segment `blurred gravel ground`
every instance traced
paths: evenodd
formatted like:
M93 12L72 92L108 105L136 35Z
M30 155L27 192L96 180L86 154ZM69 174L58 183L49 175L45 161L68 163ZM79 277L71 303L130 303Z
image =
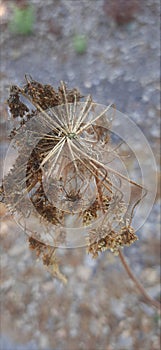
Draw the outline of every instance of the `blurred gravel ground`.
M52 0L29 0L34 7L36 16L33 35L27 36L16 35L10 31L8 25L13 13L13 5L26 3L24 0L14 1L0 1L1 33L0 91L1 95L1 159L3 159L7 149L7 110L4 102L8 95L9 84L21 84L25 73L31 74L34 79L57 86L60 80L65 80L69 87L79 87L84 95L91 93L95 101L105 104L114 102L118 110L129 115L142 129L154 152L157 164L159 159L159 112L160 108L159 89L159 0L142 1L139 11L135 13L133 21L120 26L104 11L103 0ZM55 280L45 271L40 262L36 262L28 249L25 236L9 216L5 216L1 225L1 329L2 333L1 350L137 350L159 350L159 319L157 313L145 304L133 288L118 260L109 253L102 254L96 261L85 254L85 249L67 250L58 250L63 271L69 279L66 286ZM159 272L160 268L159 229L159 210L160 196L158 191L156 202L150 215L139 234L139 241L125 252L134 271L153 298L159 298ZM76 53L73 44L75 34L83 34L87 39L87 51L80 55ZM2 216L6 215L5 208L0 206Z

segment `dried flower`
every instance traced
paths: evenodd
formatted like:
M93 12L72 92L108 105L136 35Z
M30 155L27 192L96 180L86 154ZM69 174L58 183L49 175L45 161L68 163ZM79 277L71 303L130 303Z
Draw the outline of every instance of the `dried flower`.
M106 249L110 249L116 255L119 248L132 243L137 239L131 226L133 212L135 207L142 196L142 186L130 180L109 166L111 155L115 156L110 145L110 128L114 111L111 105L106 107L93 102L91 96L87 97L84 102L79 102L82 97L78 89L68 90L63 81L57 91L51 85L44 85L35 81L30 77L26 77L26 83L23 88L15 86L11 88L11 92L8 103L13 119L17 121L17 127L13 129L12 137L19 154L15 163L10 171L3 179L3 190L5 203L15 216L17 220L30 236L29 240L30 248L36 250L37 256L42 256L43 263L48 266L53 266L53 273L62 278L56 262L53 257L53 247L62 245L70 247L88 244L88 251L95 257L100 252ZM134 204L129 197L129 204L125 202L124 191L125 186L127 190L132 187L139 189L139 194ZM28 107L28 102L33 105L33 109ZM21 101L21 95L27 103Z

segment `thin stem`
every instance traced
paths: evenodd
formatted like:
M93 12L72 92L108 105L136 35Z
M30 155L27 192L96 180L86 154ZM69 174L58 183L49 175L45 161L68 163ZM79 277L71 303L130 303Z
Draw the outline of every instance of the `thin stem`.
M75 94L74 98L73 109L71 121L71 130L75 129L74 128L75 121L76 115L76 113L77 99Z
M133 282L136 286L137 288L143 296L146 302L151 305L160 310L161 308L161 304L157 301L151 298L137 278L134 275L123 254L121 250L119 250L119 257L127 273Z
M62 149L63 144L64 145L66 139L64 136L56 145L48 154L43 160L41 164L42 167L51 157L53 157L56 152L60 149Z
M71 146L71 142L70 139L67 139L67 142L69 149L70 152L72 157L72 160L74 163L75 168L77 173L78 173L78 169L75 159Z
M81 126L83 127L76 132L77 135L83 132L83 130L87 129L92 123L92 125L100 118L109 110L112 105L111 103L110 105L106 107L103 111L104 112L102 112L95 118L83 126ZM92 103L91 106L93 105Z
M61 83L63 91L65 101L66 115L65 113L66 119L66 123L65 128L69 133L70 131L70 121L69 110L68 106L69 107L67 98L65 88L65 86L62 80Z
M92 108L92 102L89 100L91 100L91 96L89 95L87 98L87 99L81 112L80 115L79 115L74 128L73 132L76 133L79 128L81 124L86 118L89 113L91 108ZM88 105L89 102L89 107Z
M58 159L60 156L62 150L66 141L65 139L62 144L61 146L60 144L60 148L56 157L51 167L47 176L47 178L48 180L50 176L52 172L52 171L54 168L56 164Z

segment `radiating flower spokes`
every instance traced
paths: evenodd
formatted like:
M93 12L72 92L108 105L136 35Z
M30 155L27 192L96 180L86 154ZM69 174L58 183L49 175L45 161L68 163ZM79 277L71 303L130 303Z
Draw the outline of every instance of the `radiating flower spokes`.
M26 146L28 150L28 157L22 167L24 174L20 179L19 186L25 187L11 207L21 211L20 204L27 201L27 196L30 203L31 218L35 213L35 207L42 222L51 231L52 224L53 245L55 241L55 234L58 235L58 230L65 225L64 229L68 235L68 228L73 227L80 236L80 229L82 226L82 238L85 231L90 232L95 222L98 221L100 227L109 226L114 229L115 226L125 224L127 212L129 219L129 225L131 224L133 208L130 196L131 190L131 186L135 186L139 189L137 199L139 202L142 197L142 186L134 182L126 176L116 170L107 163L111 161L110 152L115 157L114 153L109 145L110 131L110 127L114 112L112 105L106 106L99 105L93 102L90 95L84 102L78 102L75 94L72 103L68 101L65 84L61 83L61 89L63 96L63 103L54 107L45 110L21 89L20 93L31 102L38 111L37 115L29 120L25 125L24 131L20 130L16 138L20 140L21 147ZM13 189L17 186L13 177L11 176L13 183ZM123 183L126 190L126 205L125 202L125 193L123 193ZM21 140L21 131L24 136L24 141Z

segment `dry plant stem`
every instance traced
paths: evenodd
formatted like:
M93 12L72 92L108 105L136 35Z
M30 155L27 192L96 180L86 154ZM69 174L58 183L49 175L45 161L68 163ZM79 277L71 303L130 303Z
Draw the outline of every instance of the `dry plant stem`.
M139 281L134 275L129 266L121 250L119 250L119 257L125 269L129 276L136 286L137 288L143 296L146 302L152 306L153 306L158 309L161 310L161 304L157 301L151 298L147 293L144 288Z

